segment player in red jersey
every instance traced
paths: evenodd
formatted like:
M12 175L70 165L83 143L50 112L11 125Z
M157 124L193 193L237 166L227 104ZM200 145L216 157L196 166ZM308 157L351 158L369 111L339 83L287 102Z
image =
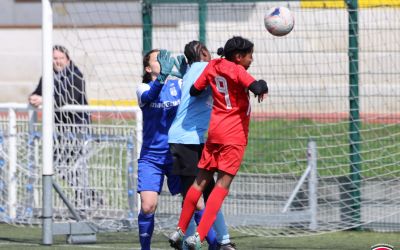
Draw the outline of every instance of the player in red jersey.
M207 140L198 166L200 170L195 181L188 191L184 202L177 229L170 237L170 241L183 238L185 232L195 209L197 202L206 186L213 177L214 172L219 172L216 184L208 199L204 213L195 235L187 238L185 244L191 249L201 249L201 244L210 229L223 202L228 193L230 185L239 169L247 145L250 116L249 90L257 96L260 103L265 95L269 91L265 80L255 80L247 71L253 60L253 55L254 44L248 40L239 36L235 36L227 41L224 48L217 49L222 58L211 60L189 92L193 96L199 95L207 86L211 86L213 97L213 105Z

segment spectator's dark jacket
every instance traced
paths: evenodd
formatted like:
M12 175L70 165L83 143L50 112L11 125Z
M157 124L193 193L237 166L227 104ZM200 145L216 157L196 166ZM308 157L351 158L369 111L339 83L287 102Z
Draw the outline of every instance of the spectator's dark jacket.
M54 71L54 89L55 119L55 123L74 124L90 124L90 117L89 113L85 112L68 112L64 111L62 112L56 110L63 106L68 104L77 105L87 105L88 103L86 95L86 90L84 78L82 73L74 63L70 60L70 65L60 72ZM36 94L42 96L42 78L41 78L37 87L32 94Z

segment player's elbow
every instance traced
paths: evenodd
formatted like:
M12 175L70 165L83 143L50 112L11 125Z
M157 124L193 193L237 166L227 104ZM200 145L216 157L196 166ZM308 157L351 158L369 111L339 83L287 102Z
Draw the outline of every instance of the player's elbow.
M262 80L255 81L249 86L249 90L255 94L255 95L259 95L268 93L268 87L266 81Z
M195 88L194 85L193 85L190 90L190 95L193 96L197 96L201 94L202 92L202 91Z

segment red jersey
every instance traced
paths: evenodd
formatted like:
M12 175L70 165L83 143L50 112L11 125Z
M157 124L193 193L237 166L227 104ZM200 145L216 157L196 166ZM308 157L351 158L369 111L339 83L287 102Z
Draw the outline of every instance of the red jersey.
M203 90L210 84L213 96L213 106L208 134L208 142L219 144L228 144L247 145L249 121L250 119L250 107L248 89L249 85L256 80L247 72L243 66L234 63L223 58L219 58L210 61L206 68L194 84L195 88L199 90Z

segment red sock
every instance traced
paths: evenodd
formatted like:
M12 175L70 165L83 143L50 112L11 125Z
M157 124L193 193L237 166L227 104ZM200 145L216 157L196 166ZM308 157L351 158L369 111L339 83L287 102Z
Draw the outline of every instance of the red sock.
M206 236L214 222L216 218L217 214L221 207L223 202L229 191L228 189L223 188L219 186L215 186L210 195L207 201L205 209L201 220L198 226L197 231L199 235L202 242Z
M178 224L178 227L183 231L181 232L185 233L187 228L194 213L196 206L197 203L199 199L202 194L203 193L192 186L191 186L188 191L184 200L184 201L180 217Z

